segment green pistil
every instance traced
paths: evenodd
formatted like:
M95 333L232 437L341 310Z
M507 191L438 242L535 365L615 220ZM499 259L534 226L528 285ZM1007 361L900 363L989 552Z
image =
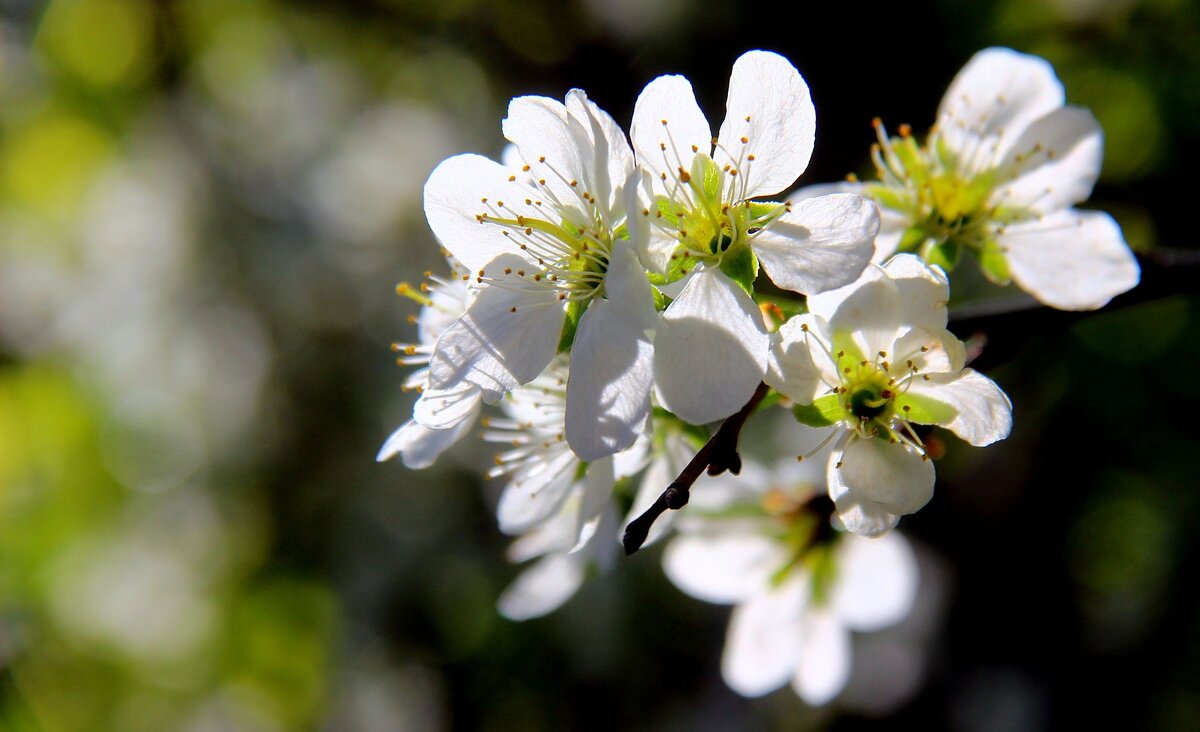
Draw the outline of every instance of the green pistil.
M885 414L889 411L890 401L890 394L884 396L885 390L880 390L874 387L866 387L854 391L850 397L850 413L861 420L870 420Z

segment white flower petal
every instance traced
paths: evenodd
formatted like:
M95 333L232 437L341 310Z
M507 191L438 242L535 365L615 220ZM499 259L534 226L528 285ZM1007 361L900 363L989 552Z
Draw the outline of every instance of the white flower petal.
M870 501L855 501L848 495L838 507L838 519L847 530L859 536L871 538L885 535L899 524L900 516L889 512L880 504Z
M904 301L896 284L876 265L869 265L857 283L824 294L808 297L809 311L827 318L830 330L835 333L849 335L861 350L865 358L872 359L881 351L891 353L896 339L903 331ZM834 308L829 316L824 315Z
M479 404L477 400L475 406L468 419L461 420L456 426L446 429L433 429L423 426L411 419L390 436L377 455L376 461L383 462L400 453L404 465L411 469L422 469L431 466L442 453L462 438L471 429L479 410Z
M766 591L771 585L771 575L785 565L788 557L782 544L765 536L755 534L711 531L690 533L677 536L668 544L663 556L663 564L666 575L674 584L689 595L708 602L728 604L737 602Z
M771 387L799 404L810 404L822 393L827 390L821 369L815 364L810 341L814 336L806 333L805 328L815 334L818 328L816 315L804 314L792 318L771 335L771 348L768 360L768 368L763 380Z
M531 277L517 276L526 262L515 255L502 255L487 265L486 272L495 281L482 290L463 316L439 337L430 365L430 389L442 389L465 381L475 384L485 391L485 401L494 401L504 392L533 380L543 371L555 355L565 314L553 284L546 280L534 282ZM504 274L504 269L512 269L511 274Z
M851 669L851 655L850 636L837 617L827 611L813 611L806 616L803 628L799 660L792 682L792 687L805 702L814 707L826 704L841 692L849 678Z
M502 122L503 135L517 147L523 160L531 167L530 177L546 180L546 185L562 203L576 202L578 194L576 189L580 180L585 178L590 161L584 157L584 151L589 149L588 134L580 122L569 115L566 106L554 99L538 96L514 97L509 104L507 117ZM574 188L568 184L572 179L578 183Z
M589 464L584 479L584 487L577 522L577 535L578 543L573 551L579 549L591 536L584 537L583 527L590 522L599 519L602 509L611 502L615 481L612 457L605 457Z
M521 621L542 616L556 609L572 597L585 580L584 563L574 555L552 554L542 559L519 575L515 581L506 589L497 602L497 609L502 616L515 621Z
M696 152L708 153L712 147L711 128L696 102L691 83L683 76L669 75L656 78L645 87L637 99L633 116L630 135L639 164L653 172L653 182L656 187L660 186L659 175L664 172L673 180L680 167L689 171Z
M838 567L837 580L832 592L831 603L839 619L850 629L862 632L875 631L898 623L908 615L915 601L919 578L917 562L908 541L898 533L891 533L875 539L865 539L855 536L844 536L839 544L837 557Z
M831 457L827 471L827 478L830 496L839 507L868 502L874 503L891 513L903 515L913 513L925 505L932 498L934 483L934 468L931 462L901 444L893 444L882 438L855 438L849 440L841 454L835 452ZM836 467L840 460L842 467Z
M620 317L620 306L609 300L595 300L581 318L572 352L572 360L567 390L566 435L569 444L582 460L589 461L624 450L632 445L645 430L650 408L650 392L653 379L653 345L642 330Z
M949 278L940 267L928 264L918 256L911 254L902 254L892 257L884 266L884 270L895 284L900 294L903 311L903 322L908 325L936 330L945 328L948 319L947 304L950 298Z
M576 493L568 498L558 512L521 535L510 544L505 553L508 560L514 563L521 563L549 553L567 553L578 540L578 531L577 508L580 502L579 488Z
M806 611L808 584L806 579L797 576L771 591L756 595L735 609L730 620L722 662L722 675L728 685L740 695L752 697L760 696L785 685L800 661L803 616Z
M728 91L726 116L718 133L719 145L714 154L714 161L722 168L727 164L738 170L742 179L739 199L779 193L792 184L806 169L813 149L815 136L815 112L807 85L792 64L779 54L763 51L750 51L738 58L733 67Z
M441 244L465 267L473 273L503 253L519 253L518 243L508 236L504 227L480 222L479 215L502 215L512 218L522 215L534 218L545 218L545 213L524 204L530 189L510 169L483 156L465 154L448 158L435 168L424 187L424 208L428 223ZM495 204L503 202L505 209L498 209Z
M1089 110L1073 107L1064 107L1053 111L1032 123L1014 143L1002 165L1002 170L1014 177L991 194L991 204L1050 213L1087 199L1100 173L1103 155L1103 135L1100 125Z
M827 321L831 320L843 302L859 288L869 281L887 278L885 270L880 266L871 264L865 267L861 275L856 281L842 287L818 293L810 293L807 298L807 305L809 312Z
M430 429L447 430L456 427L469 420L473 420L478 413L482 395L479 387L468 382L462 382L443 389L425 388L414 405L413 414L414 421Z
M988 170L1001 160L1017 137L1036 119L1063 105L1064 91L1050 64L1043 59L1003 48L989 48L977 53L955 77L942 100L937 117L938 134L952 151L960 156L959 167L962 172L971 174Z
M624 132L611 116L588 99L583 90L573 89L567 95L566 106L571 115L580 122L589 136L591 159L585 158L590 189L590 193L602 203L608 216L613 217L624 209L623 189L634 168L634 156Z
M654 348L645 331L655 325L655 311L649 284L631 249L619 244L613 248L606 280L607 299L595 299L581 318L572 350L572 358L567 389L566 438L581 460L589 461L624 450L632 445L644 431L649 417Z
M665 311L655 342L655 380L658 397L664 407L686 422L702 424L726 417L738 411L750 398L765 374L769 340L758 308L744 291L717 269L699 272Z
M557 512L570 492L579 461L570 451L566 450L544 463L539 463L534 469L518 471L502 493L497 506L497 517L500 530L507 534L513 535L522 533L545 520Z
M1055 308L1070 310L1088 310L1102 307L1113 297L1134 287L1140 279L1140 268L1115 221L1107 214L1089 211L1066 210L1035 221L1010 226L996 238L1007 258L1014 281L1040 301Z
M956 413L952 421L942 425L972 445L985 446L1007 437L1011 431L1012 423L1011 402L1005 393L990 379L971 369L966 369L958 373L950 374L931 374L929 380L914 380L909 390L910 394L929 398L953 407Z
M844 286L859 278L875 250L874 240L879 228L879 214L875 204L856 194L840 193L800 201L768 227L755 235L751 245L771 280L781 288L803 293L817 293Z

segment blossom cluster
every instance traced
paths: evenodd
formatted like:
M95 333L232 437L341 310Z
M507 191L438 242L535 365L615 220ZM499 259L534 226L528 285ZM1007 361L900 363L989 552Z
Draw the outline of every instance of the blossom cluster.
M754 696L788 683L812 705L835 697L849 674L849 632L894 624L909 611L917 581L912 550L892 528L932 498L935 476L925 438L938 426L979 447L1006 438L1012 425L1010 400L995 382L968 367L966 346L947 329L952 271L964 260L975 260L989 280L1020 287L1047 306L1094 309L1138 283L1139 269L1117 226L1107 214L1071 208L1088 197L1102 163L1101 130L1089 111L1065 105L1063 89L1047 62L1003 48L977 53L952 82L923 145L905 125L894 138L877 122L878 143L871 149L879 180L813 185L788 193L809 163L815 143L815 113L807 85L790 61L774 53L750 50L733 64L724 119L714 135L686 77L665 75L649 82L637 100L629 133L578 89L562 101L530 96L513 99L501 127L509 145L499 162L473 153L449 157L434 170L424 187L425 215L446 256L449 273L400 292L422 304L416 343L396 345L401 364L421 366L403 384L420 392L411 419L390 436L379 455L422 469L480 424L483 439L503 446L488 475L506 481L496 511L514 562L534 560L499 600L500 613L518 620L548 613L569 599L591 571L613 566L623 528L650 508L711 436L705 426L749 410L790 412L808 447L773 467L738 458L729 468L741 476L701 480L688 511L667 513L651 526L647 542L679 530L664 554L666 573L683 591L714 602L736 603L722 671L732 689Z

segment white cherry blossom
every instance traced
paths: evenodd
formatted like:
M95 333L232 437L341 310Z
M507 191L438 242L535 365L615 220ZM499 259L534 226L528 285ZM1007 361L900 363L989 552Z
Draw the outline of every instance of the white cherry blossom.
M625 190L633 169L633 154L621 129L580 90L572 90L563 104L540 96L513 99L502 128L523 164L518 168L475 155L459 155L441 163L425 185L425 210L429 224L443 245L467 267L480 293L462 317L441 336L430 364L430 388L456 390L469 383L481 389L486 402L495 402L502 394L538 377L558 352L570 348L576 353L567 391L566 439L583 460L594 460L630 447L644 428L649 412L655 310L652 289L625 236ZM427 424L425 413L417 412L416 421Z
M510 447L498 456L488 476L508 478L497 508L500 529L506 533L520 535L509 548L509 559L514 562L537 561L519 575L497 601L500 614L514 620L524 620L550 613L575 594L590 570L609 570L617 553L619 517L613 494L616 481L638 472L644 465L649 440L640 438L629 450L585 464L570 450L564 438L568 368L567 358L560 355L538 379L511 392L500 404L505 418L486 418L484 439Z
M683 76L662 76L649 83L637 100L630 136L642 171L639 211L630 210L630 234L645 265L667 283L695 274L666 311L656 337L655 381L658 397L666 408L694 425L731 415L747 401L765 372L768 338L750 293L760 263L776 286L804 293L824 291L854 281L870 258L879 221L875 207L857 195L837 194L797 203L754 200L784 191L806 169L814 144L815 114L806 83L790 62L775 53L751 50L736 61L731 74L725 119L716 138L697 104L690 83Z
M416 469L429 467L446 450L462 438L470 429L480 412L481 394L477 386L465 383L452 390L428 390L429 363L436 341L445 330L463 314L471 295L468 285L451 260L451 277L445 278L429 274L429 282L416 289L406 284L398 285L397 292L422 304L422 309L414 320L418 330L417 343L393 345L400 364L422 366L407 377L403 383L403 389L422 391L415 410L432 413L426 421L435 426L426 426L411 418L390 435L376 456L377 461L385 461L399 454L406 467Z
M665 573L682 591L709 602L736 604L728 630L721 668L726 684L744 696L760 696L788 684L807 703L816 707L828 703L843 689L851 673L851 631L869 632L901 622L913 606L918 579L917 564L908 543L897 533L870 540L834 530L829 521L833 509L824 493L823 474L815 465L788 460L769 470L748 461L740 478L723 477L698 483L688 510L678 521L679 535L669 543L663 557Z
M947 428L972 445L983 446L1007 437L1011 429L1011 402L994 382L965 366L964 345L946 329L949 287L944 272L911 254L894 256L885 266L871 265L858 282L808 299L809 313L792 318L773 335L772 359L766 382L796 403L795 417L806 424L827 427L834 446L826 467L829 493L846 528L860 535L877 536L893 529L901 515L917 512L932 496L935 471L912 424L935 424Z
M878 144L872 148L879 181L853 187L875 200L882 209L882 229L877 240L877 262L897 251L916 251L930 261L948 268L956 264L964 250L971 251L989 278L1004 285L1012 281L1048 306L1071 310L1095 309L1139 283L1140 269L1116 222L1106 213L1071 208L1089 197L1101 170L1104 134L1089 110L1065 105L1064 89L1050 65L1042 59L1003 48L990 48L977 53L954 79L941 102L935 126L924 146L918 145L906 125L891 139L877 120Z

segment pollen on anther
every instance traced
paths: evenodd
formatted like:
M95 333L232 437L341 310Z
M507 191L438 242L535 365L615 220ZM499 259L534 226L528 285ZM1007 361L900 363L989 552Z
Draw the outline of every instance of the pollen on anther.
M523 232L527 235L531 235L533 230L529 227L527 227Z
M840 461L836 462L835 467L837 469L841 469L843 465L843 461Z
M508 179L510 181L508 182L513 182L516 180L516 176L514 175L510 175Z
M747 144L748 142L748 138L744 136L740 138L741 143L743 144Z
M754 161L756 158L754 154L750 154L746 157L750 161Z
M505 267L503 272L507 275L512 273L512 271L511 267Z
M692 148L693 153L697 153L699 150L698 146L694 145L691 145L691 150Z
M544 163L546 159L544 156L539 156L538 161L540 163Z
M669 123L668 122L666 119L662 119L661 122L662 125L665 126Z
M666 146L665 142L660 142L660 150L664 151L666 150Z
M510 306L510 313L515 313L518 311L517 310L516 306L512 306L511 308Z

